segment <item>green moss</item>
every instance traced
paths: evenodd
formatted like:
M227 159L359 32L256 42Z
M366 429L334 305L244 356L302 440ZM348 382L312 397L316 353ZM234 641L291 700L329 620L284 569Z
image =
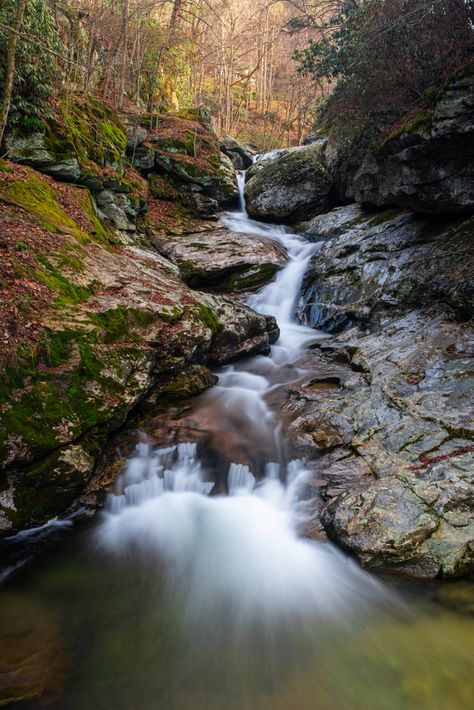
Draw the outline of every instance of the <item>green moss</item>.
M221 324L215 314L211 308L204 304L200 303L198 306L201 319L211 331L214 335L218 333L221 328Z
M76 286L67 278L58 271L56 267L52 265L44 255L38 255L38 259L44 268L38 268L36 274L38 279L54 292L58 294L56 301L57 305L77 304L88 300L91 294L91 289L81 286Z
M380 147L382 147L391 140L404 133L410 133L416 130L419 131L427 132L431 129L433 122L433 110L424 110L408 116L401 123L397 124L381 143Z
M65 211L59 204L55 191L33 171L29 170L26 178L7 181L0 185L0 199L7 203L16 205L35 214L42 226L52 232L62 232L70 234L82 241L88 240L88 236L79 226Z
M93 240L104 245L113 244L116 242L116 235L115 231L111 225L101 221L97 214L96 209L89 191L85 189L78 190L77 200L79 204L85 211L92 225L90 231L90 235Z
M123 343L114 342L112 346L104 345L125 320L125 314L109 312L108 317L101 313L101 325L92 330L66 329L62 331L46 331L43 341L34 356L25 351L21 362L5 374L0 387L0 401L3 405L0 415L0 457L7 455L7 438L13 437L22 439L35 456L41 456L57 448L66 436L68 440L73 440L87 431L99 426L109 426L111 421L121 423L129 408L129 402L123 398L123 386L122 382L124 362L137 363L148 349L144 343L133 343L129 332L121 332ZM131 319L137 318L136 313L131 313Z
M45 144L48 150L56 157L63 159L75 155L82 166L92 169L91 162L103 167L110 165L114 166L121 163L126 145L126 135L122 122L117 114L93 98L81 99L76 98L71 101L62 100L60 108L60 117L54 121L49 122L46 128L45 139Z
M155 314L148 311L142 311L138 309L129 309L122 307L118 307L103 312L90 314L90 320L100 328L103 342L108 343L127 341L137 341L141 339L141 335L137 331L147 327L155 318Z
M0 161L0 172L4 172L7 173L11 172L11 168L9 166L5 161L1 160Z

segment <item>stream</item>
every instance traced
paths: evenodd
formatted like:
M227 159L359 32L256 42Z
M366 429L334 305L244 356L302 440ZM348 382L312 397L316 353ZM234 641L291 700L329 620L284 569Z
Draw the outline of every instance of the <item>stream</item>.
M143 710L341 710L429 708L471 708L474 691L474 601L465 582L421 585L373 577L328 542L306 539L301 533L318 512L305 493L309 473L304 462L293 458L282 433L281 409L287 388L312 376L311 345L329 336L296 323L293 313L305 270L316 246L283 227L249 220L242 198L239 211L223 214L220 221L232 231L265 236L283 243L289 261L272 282L246 301L255 311L275 316L282 332L269 357L257 356L219 369L217 385L185 405L147 417L133 434L135 450L127 454L115 491L93 523L65 535L62 541L5 584L0 595L0 645L32 650L15 675L18 685L28 676L45 689L41 701L26 699L14 707L33 708ZM238 176L242 196L244 174Z

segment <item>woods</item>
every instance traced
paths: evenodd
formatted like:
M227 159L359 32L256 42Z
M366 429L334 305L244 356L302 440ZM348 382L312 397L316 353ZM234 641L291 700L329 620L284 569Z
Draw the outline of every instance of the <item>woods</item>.
M143 112L185 110L198 105L206 105L210 110L219 132L257 141L265 148L300 142L312 124L316 93L312 79L296 72L297 63L293 56L298 44L311 38L311 31L305 28L295 34L289 24L297 10L288 2L236 0L174 0L49 0L26 0L25 21L18 37L18 55L29 64L34 64L39 51L42 61L37 63L36 70L46 67L50 75L46 81L37 75L37 83L47 91L53 82L55 91L95 94L114 108ZM13 35L13 7L0 9L0 34L5 48ZM18 78L13 89L18 101L33 94ZM10 120L12 125L18 122L13 105Z
M11 126L34 120L46 109L47 98L56 92L94 94L113 108L138 114L184 110L204 104L211 113L217 132L257 143L263 149L300 143L319 119L352 130L370 114L388 126L414 107L421 110L429 104L429 92L472 58L474 6L470 0L441 1L371 0L364 2L335 0L80 0L27 0L0 8L1 78L4 88L3 115L9 112L8 94L12 88ZM13 54L19 56L17 79L11 88ZM24 12L20 30L14 28Z

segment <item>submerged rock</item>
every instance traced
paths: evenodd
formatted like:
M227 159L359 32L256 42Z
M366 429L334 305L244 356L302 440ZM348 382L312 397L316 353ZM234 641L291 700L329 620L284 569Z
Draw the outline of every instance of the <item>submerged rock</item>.
M182 278L190 287L223 292L230 292L255 289L269 281L286 262L287 255L285 249L269 238L233 233L224 227L198 233L182 235L176 238L165 237L153 239L153 244L162 255L168 258L179 267Z
M256 164L258 171L250 177L245 186L245 197L247 209L250 216L261 220L292 223L300 222L328 209L330 205L329 195L332 185L332 180L324 165L322 147L319 143L292 149L282 156Z

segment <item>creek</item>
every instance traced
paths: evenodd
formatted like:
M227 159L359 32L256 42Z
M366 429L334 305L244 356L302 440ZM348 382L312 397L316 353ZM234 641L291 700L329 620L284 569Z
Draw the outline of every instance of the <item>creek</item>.
M184 407L149 416L133 435L138 444L126 460L115 490L94 522L74 533L6 584L0 599L1 628L0 643L29 644L46 691L41 702L25 700L21 707L83 708L126 710L340 710L344 709L469 708L474 691L473 602L467 598L462 612L450 610L466 593L463 583L417 586L376 579L326 541L308 540L301 532L311 524L318 508L307 495L308 471L303 461L294 459L284 438L280 411L286 388L308 379L312 372L311 346L328 336L297 323L293 314L303 277L316 246L281 226L253 222L247 217L242 199L239 211L222 215L221 220L231 231L271 237L285 245L289 261L272 282L247 300L252 309L275 316L282 332L269 357L256 356L218 370L219 384ZM242 195L244 175L238 176Z

